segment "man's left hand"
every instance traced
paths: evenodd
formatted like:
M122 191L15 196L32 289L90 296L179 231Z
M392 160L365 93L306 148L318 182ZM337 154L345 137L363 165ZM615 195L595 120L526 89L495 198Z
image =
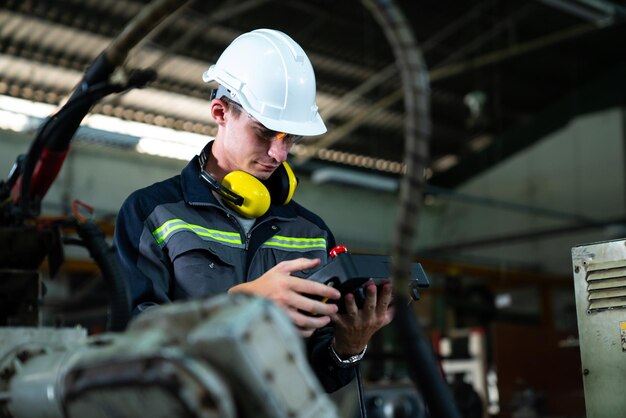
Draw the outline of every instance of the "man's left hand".
M392 298L392 285L386 282L378 292L376 285L372 283L366 286L363 306L360 310L356 303L354 295L350 293L344 296L345 313L330 315L335 327L335 335L333 343L335 351L342 357L347 357L362 352L375 332L390 323L393 318L394 310L391 306Z

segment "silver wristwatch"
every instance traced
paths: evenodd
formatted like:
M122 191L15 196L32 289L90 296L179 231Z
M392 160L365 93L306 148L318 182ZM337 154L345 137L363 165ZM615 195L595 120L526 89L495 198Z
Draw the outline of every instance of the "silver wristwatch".
M367 344L365 347L360 353L351 356L346 359L342 359L337 353L334 348L332 342L329 347L330 354L332 358L336 365L342 368L346 368L351 367L355 365L361 361L367 349Z

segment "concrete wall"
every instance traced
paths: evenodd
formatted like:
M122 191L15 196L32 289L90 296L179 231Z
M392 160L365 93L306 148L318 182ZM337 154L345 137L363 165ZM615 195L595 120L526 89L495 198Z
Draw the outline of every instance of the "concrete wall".
M125 198L134 190L165 178L179 172L185 166L185 162L139 154L133 151L77 142L72 147L57 178L44 199L43 214L58 214L68 207L73 199L79 199L95 207L97 218L114 216ZM17 155L27 152L32 136L5 132L0 135L0 175L5 178Z
M494 261L501 264L517 264L542 271L569 273L571 269L570 249L573 245L616 238L626 232L621 225L610 225L543 236L539 239L514 241L515 237L523 234L562 229L623 217L626 213L625 204L624 140L623 109L613 110L582 116L523 151L469 181L456 190L462 195L490 199L511 205L506 209L494 204L477 204L468 199L436 199L430 217L422 219L421 228L423 240L419 247L442 246L457 242L475 242L471 247L448 252L462 257ZM486 238L504 238L489 245L479 243ZM584 222L575 217L585 218Z

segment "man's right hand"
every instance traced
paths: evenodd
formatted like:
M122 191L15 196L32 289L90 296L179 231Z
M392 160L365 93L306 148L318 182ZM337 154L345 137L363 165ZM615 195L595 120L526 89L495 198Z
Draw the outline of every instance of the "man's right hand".
M317 329L325 326L331 321L330 316L336 313L338 309L336 304L326 304L321 300L328 299L340 299L341 295L339 291L324 284L292 276L291 273L298 271L311 269L317 267L321 263L319 259L298 258L293 260L285 261L278 264L254 281L239 284L229 289L229 293L242 292L262 297L271 300L286 311L303 336L308 337Z

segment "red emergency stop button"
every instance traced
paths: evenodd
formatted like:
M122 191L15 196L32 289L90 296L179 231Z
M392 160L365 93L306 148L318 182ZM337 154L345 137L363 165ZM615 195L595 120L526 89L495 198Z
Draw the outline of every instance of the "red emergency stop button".
M330 258L335 258L338 254L345 253L349 252L348 251L347 247L344 245L339 245L337 246L336 246L330 250L329 255L332 257Z

